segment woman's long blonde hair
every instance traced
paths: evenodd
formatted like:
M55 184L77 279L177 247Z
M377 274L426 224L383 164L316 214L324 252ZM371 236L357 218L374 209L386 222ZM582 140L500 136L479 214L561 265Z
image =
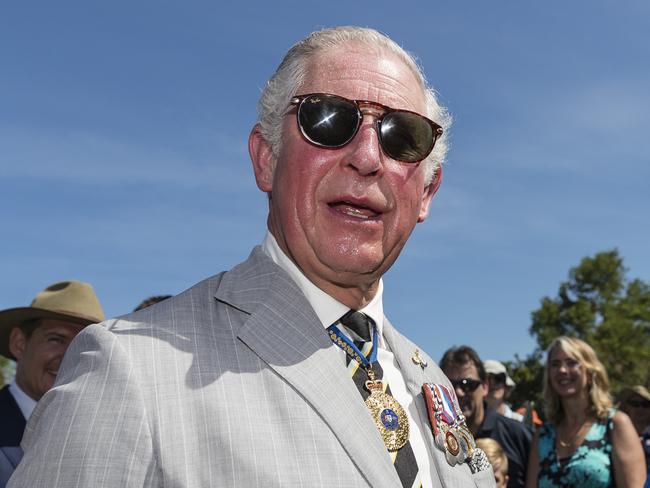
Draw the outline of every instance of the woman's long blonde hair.
M552 388L549 376L550 358L555 350L559 349L580 363L581 367L585 368L589 379L589 413L598 418L607 417L608 409L612 407L612 400L609 390L609 382L607 373L592 347L582 340L565 336L560 336L554 340L548 348L546 365L544 372L544 389L545 411L548 419L556 425L565 416L559 396Z

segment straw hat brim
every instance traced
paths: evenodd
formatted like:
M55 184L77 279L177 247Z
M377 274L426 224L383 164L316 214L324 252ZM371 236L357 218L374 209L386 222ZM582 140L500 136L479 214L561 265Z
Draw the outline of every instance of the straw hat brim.
M51 319L64 321L86 326L95 323L101 322L101 320L96 318L84 317L33 307L19 307L0 311L0 354L15 361L15 357L11 353L9 347L9 338L12 329L27 321L37 319Z

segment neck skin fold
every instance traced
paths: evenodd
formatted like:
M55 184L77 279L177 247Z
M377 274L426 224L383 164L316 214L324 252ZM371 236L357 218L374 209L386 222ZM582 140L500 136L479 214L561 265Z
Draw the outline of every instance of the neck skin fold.
M278 238L279 232L275 231L273 226L271 217L269 215L268 229L275 239L278 245L285 254L302 272L313 284L335 299L353 310L359 310L366 306L371 301L378 291L380 277L359 275L355 273L347 273L343 272L337 273L341 278L337 281L329 281L313 273L307 274L304 268L297 261L283 238Z

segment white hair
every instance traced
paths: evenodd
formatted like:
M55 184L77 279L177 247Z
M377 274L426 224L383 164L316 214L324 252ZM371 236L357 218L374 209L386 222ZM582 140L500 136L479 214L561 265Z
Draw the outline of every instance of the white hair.
M296 95L305 78L308 64L314 55L322 51L334 48L350 42L359 43L378 51L383 49L394 54L408 66L415 75L425 96L428 117L443 127L443 134L437 141L430 155L424 160L425 168L425 180L427 184L431 182L437 170L444 160L448 149L447 137L451 122L451 118L446 109L439 104L434 90L429 86L423 73L414 57L385 35L373 29L350 26L344 26L316 31L292 46L275 72L271 77L263 90L257 106L261 132L276 156L279 154L282 142L282 131L283 119L290 107L290 99Z

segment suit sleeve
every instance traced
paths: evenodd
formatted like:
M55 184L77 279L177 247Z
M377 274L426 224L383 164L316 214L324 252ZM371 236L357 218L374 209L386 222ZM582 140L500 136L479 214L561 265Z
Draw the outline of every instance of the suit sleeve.
M0 488L5 488L6 485L11 475L21 458L22 452L20 448L11 446L12 447L0 447Z
M35 488L120 486L125 487L145 487L158 485L159 472L153 447L151 430L137 376L126 351L113 334L100 325L86 327L75 339L62 362L55 387L45 394L38 404L27 425L22 444L25 455L10 481L8 488L31 487Z

